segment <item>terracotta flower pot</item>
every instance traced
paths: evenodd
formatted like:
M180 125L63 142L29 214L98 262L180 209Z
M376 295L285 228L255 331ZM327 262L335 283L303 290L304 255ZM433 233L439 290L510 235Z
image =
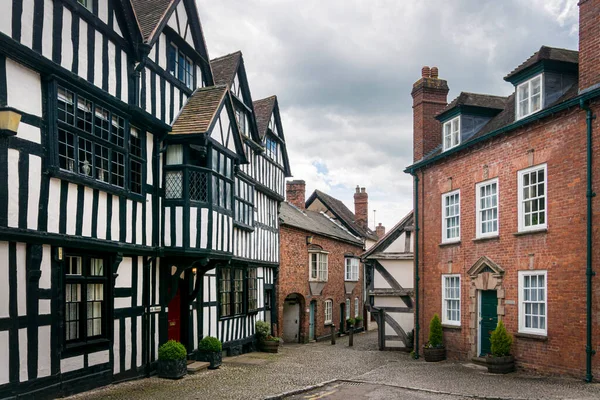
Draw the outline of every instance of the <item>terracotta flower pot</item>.
M489 355L486 360L487 364L488 372L498 374L504 374L516 371L515 368L514 356L510 355L509 356L497 357Z
M423 354L426 362L437 362L442 361L446 359L446 351L445 347L437 348L431 348L423 347Z

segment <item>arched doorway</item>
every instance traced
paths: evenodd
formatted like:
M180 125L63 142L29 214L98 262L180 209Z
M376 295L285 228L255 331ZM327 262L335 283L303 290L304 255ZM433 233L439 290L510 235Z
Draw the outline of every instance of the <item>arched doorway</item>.
M303 299L301 295L295 293L287 296L284 301L283 310L283 332L282 337L284 341L290 343L292 342L296 343L300 342L300 338L301 334L300 330L301 324L301 314Z

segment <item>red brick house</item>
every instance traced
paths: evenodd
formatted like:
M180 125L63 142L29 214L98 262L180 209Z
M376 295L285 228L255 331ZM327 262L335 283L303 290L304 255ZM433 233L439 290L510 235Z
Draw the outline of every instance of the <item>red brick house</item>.
M449 358L463 360L481 357L489 352L489 333L501 318L514 337L513 353L519 367L543 372L584 376L589 381L600 375L600 360L593 353L600 349L600 287L594 274L600 256L599 201L593 196L600 186L599 159L600 119L596 119L600 106L600 0L581 0L580 5L579 51L543 47L503 79L514 85L514 93L507 97L462 93L447 105L448 82L439 78L437 68L423 68L422 77L413 85L414 139L414 163L405 170L413 175L415 184L416 249L415 253L417 302L415 343L417 352L427 339L429 322L435 312L441 316L444 328L444 340Z
M304 342L323 339L331 336L331 324L335 325L335 332L344 333L346 329L345 322L348 318L362 317L363 305L363 266L360 262L359 256L364 250L363 240L349 231L346 227L323 212L306 209L304 181L295 180L286 183L287 201L281 204L280 213L280 264L277 289L277 325L276 334L282 337L285 342Z

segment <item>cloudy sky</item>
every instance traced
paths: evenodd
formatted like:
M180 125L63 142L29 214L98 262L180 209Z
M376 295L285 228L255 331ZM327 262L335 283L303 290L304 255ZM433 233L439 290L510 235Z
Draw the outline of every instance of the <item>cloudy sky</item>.
M366 188L369 195L369 224L373 226L373 209L377 220L390 229L412 208L412 178L402 172L412 161L412 85L420 76L421 66L438 66L440 78L447 79L450 89L449 102L462 91L507 95L514 89L501 79L543 45L577 49L577 0L301 0L198 0L199 12L211 58L242 50L253 100L276 94L279 99L293 178L306 180L308 196L316 187L341 200L353 211L353 195L356 184Z

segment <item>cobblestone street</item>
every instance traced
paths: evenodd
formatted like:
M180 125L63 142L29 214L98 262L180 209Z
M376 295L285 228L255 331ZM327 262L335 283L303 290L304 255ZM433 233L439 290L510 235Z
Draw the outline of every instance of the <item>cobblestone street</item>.
M303 399L388 399L392 398L415 399L505 398L510 399L600 399L600 384L586 384L578 380L562 378L550 378L518 373L501 376L491 375L483 368L468 364L445 362L434 364L411 360L408 354L401 352L381 352L376 350L376 332L355 335L355 347L347 347L348 338L339 338L335 347L326 342L305 345L289 344L282 346L279 354L253 353L225 359L220 369L187 376L179 381L162 380L156 377L124 383L74 396L69 399L257 399L287 394L284 398ZM328 382L304 393L294 393L300 389Z

